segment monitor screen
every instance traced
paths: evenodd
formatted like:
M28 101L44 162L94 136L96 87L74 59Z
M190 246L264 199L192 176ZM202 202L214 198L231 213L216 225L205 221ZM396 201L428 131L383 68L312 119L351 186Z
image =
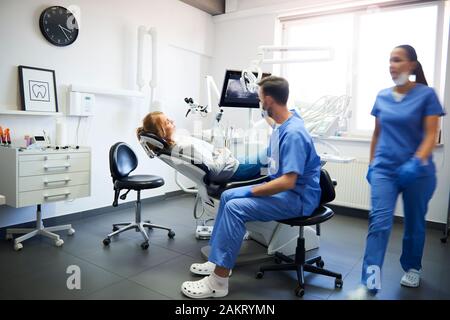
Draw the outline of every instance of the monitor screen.
M221 107L229 107L252 108L259 108L259 100L257 92L253 93L249 91L242 85L240 80L242 71L234 70L227 70L225 76L224 82L221 95L220 104ZM262 77L266 77L271 74L264 73ZM256 72L253 73L257 76Z

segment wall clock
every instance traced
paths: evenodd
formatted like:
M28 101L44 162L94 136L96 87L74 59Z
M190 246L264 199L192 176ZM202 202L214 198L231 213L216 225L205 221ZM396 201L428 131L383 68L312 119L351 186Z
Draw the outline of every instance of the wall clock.
M54 45L59 46L66 46L72 44L77 39L79 31L78 24L76 19L72 12L65 8L60 6L54 6L46 8L41 14L39 21L40 29L45 38Z

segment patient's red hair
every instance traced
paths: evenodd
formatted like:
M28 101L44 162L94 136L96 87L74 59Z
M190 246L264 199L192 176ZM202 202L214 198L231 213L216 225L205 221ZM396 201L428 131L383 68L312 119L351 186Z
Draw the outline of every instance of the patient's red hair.
M137 135L139 140L140 134L145 133L150 133L154 134L163 139L166 140L170 147L176 143L174 141L167 137L162 122L163 121L161 115L165 114L159 111L155 111L149 113L144 117L142 126L137 128Z

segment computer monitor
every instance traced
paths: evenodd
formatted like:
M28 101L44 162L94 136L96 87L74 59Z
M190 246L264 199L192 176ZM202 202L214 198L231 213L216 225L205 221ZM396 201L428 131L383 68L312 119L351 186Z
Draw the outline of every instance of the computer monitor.
M242 85L240 80L242 71L234 70L227 70L225 76L224 82L221 95L220 104L221 107L253 108L259 108L259 100L257 92L251 92ZM269 73L265 73L261 76L264 78L270 75ZM257 76L256 71L253 75Z

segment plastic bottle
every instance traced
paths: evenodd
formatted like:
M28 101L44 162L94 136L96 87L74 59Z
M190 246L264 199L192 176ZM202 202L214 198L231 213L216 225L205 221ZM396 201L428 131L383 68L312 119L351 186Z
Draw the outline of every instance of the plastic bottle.
M7 128L5 130L4 136L5 134L5 143L9 145L11 145L11 141L10 130L11 129Z
M61 119L57 119L56 124L56 145L61 146L66 146L67 144L67 135L66 122Z

